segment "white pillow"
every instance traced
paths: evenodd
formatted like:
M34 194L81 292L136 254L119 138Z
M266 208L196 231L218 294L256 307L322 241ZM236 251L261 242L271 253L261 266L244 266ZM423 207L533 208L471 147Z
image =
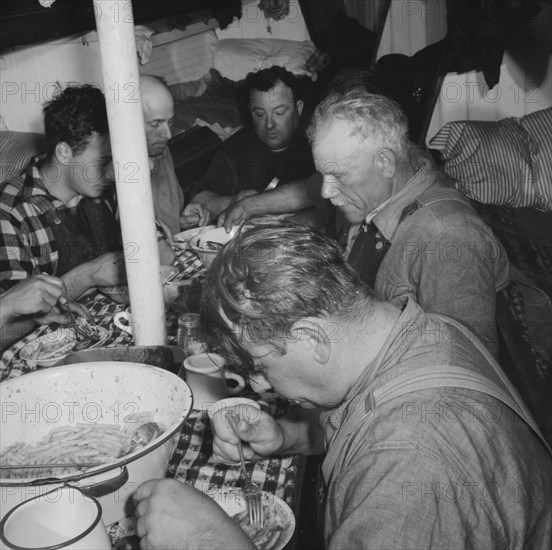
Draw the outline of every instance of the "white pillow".
M552 111L551 107L517 118L511 117L496 121L456 121L447 123L430 142L430 147L440 151L444 161L444 171L455 181L455 185L459 190L470 198L486 204L503 205L514 208L535 208L543 211L552 212Z
M281 66L296 75L306 75L312 77L316 75L305 69L306 63L315 50L314 44L310 41L301 42L297 41L277 39L224 39L218 41L214 46L214 67L225 77L234 81L243 80L249 72L254 72L274 66Z

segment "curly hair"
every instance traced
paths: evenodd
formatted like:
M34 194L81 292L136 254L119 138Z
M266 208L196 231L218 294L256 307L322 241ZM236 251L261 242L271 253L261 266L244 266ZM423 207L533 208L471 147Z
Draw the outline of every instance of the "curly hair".
M302 99L304 78L298 78L292 73L280 66L272 66L272 67L254 72L248 73L243 83L243 92L247 105L251 100L251 94L254 90L266 92L275 87L280 80L286 86L291 89L295 101Z
M69 86L62 90L51 100L46 103L43 108L45 134L51 151L53 151L58 143L65 142L70 146L73 153L78 154L86 148L94 132L103 135L109 132L105 99L101 90L95 86L87 84L78 86Z
M340 249L336 243L316 230L289 222L275 222L261 218L244 226L216 257L204 281L202 311L204 326L208 327L207 336L213 346L228 359L229 364L240 365L246 374L254 369L247 345L268 345L281 354L285 353L286 343L291 336L291 329L298 320L311 317L327 318L331 321L364 318L372 315L374 293L343 258Z

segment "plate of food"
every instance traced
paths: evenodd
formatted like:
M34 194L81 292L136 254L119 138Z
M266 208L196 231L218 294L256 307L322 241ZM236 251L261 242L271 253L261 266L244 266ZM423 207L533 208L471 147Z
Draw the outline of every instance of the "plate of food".
M189 246L197 254L206 268L210 267L216 256L226 243L230 241L237 233L239 229L239 226L233 226L229 233L227 233L224 227L209 229L201 232L190 240Z
M197 227L186 230L176 234L173 236L174 242L176 247L182 249L187 249L192 238L193 238L201 232L206 230L215 229L216 226L212 225L206 225L208 226Z
M102 327L88 323L83 319L78 316L77 321L83 328L86 322L86 331L90 338L78 339L74 328L70 327L61 327L53 331L38 337L28 343L20 350L19 355L21 359L31 366L48 367L54 366L58 362L72 352L101 346L106 340L109 334L108 330Z
M233 490L225 490L207 493L235 521L249 537L259 550L280 550L290 541L295 529L295 518L291 509L282 499L270 493L263 491L262 497L264 516L263 526L253 526L249 524L249 517L243 493L239 488Z

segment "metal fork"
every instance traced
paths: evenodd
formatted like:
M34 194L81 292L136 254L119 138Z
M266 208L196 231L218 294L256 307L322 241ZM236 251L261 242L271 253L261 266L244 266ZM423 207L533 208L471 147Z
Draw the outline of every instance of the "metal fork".
M74 328L77 340L82 341L87 340L88 336L85 331L80 328L76 321L74 314L70 308L67 300L65 297L61 297L58 302L62 310L68 314L71 320L72 327Z
M226 416L229 423L239 440L238 445L238 450L240 457L241 467L245 481L244 491L244 495L249 515L249 523L252 525L262 526L264 519L264 513L262 505L262 493L259 486L251 480L251 477L247 471L243 454L242 441L238 433L237 428L240 419L234 411L227 411Z
M264 190L264 192L270 191L274 189L278 184L279 183L279 179L276 177L274 177L267 186Z

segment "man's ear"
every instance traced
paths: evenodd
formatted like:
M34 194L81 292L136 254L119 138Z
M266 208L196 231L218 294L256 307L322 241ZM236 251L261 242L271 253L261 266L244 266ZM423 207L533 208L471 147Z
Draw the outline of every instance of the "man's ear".
M296 102L296 107L299 115L300 117L303 111L304 105L304 104L303 100L299 100L297 101Z
M66 142L62 141L55 146L54 153L58 161L62 164L69 164L73 159L73 153L71 148Z
M394 152L391 149L385 148L378 151L376 158L376 162L382 174L386 178L392 178L395 176L397 169L397 158Z
M314 319L303 319L298 321L291 327L290 336L291 341L302 347L303 351L308 354L321 364L325 364L329 359L331 351L331 340L320 319L312 318Z

